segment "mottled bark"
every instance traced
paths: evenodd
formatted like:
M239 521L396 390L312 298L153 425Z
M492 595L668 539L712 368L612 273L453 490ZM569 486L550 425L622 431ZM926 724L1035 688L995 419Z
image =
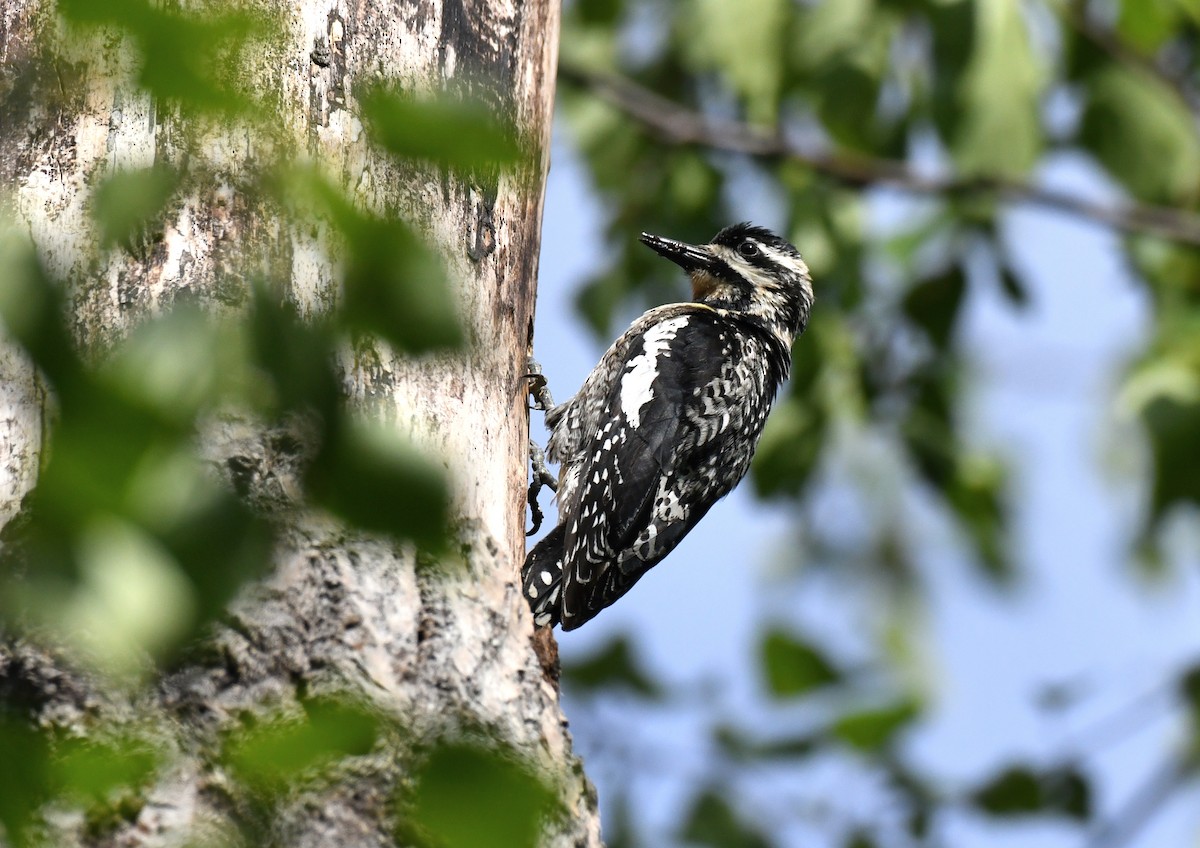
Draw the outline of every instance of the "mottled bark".
M421 731L435 731L449 718L486 725L557 777L570 817L549 827L548 845L598 845L598 822L592 791L573 757L554 686L546 679L530 645L531 622L516 580L524 549L527 418L523 375L531 327L560 10L553 0L264 0L284 26L283 36L241 71L278 111L275 134L190 124L133 86L129 45L116 37L63 42L50 0L0 0L1 168L5 209L33 234L41 259L55 276L75 282L71 295L78 342L99 351L144 320L184 300L215 310L239 309L254 272L283 280L302 315L317 315L337 301L336 250L323 226L292 227L251 187L260 167L280 157L307 158L338 180L364 209L401 215L441 251L456 282L471 348L464 358L407 360L379 345L347 354L342 365L346 394L377 419L414 435L451 475L468 570L450 581L422 576L408 553L298 511L289 519L272 576L237 601L208 655L160 681L153 703L136 706L179 723L177 767L150 792L136 821L107 838L120 845L175 844L245 813L229 786L197 753L239 711L287 708L303 693L352 690ZM372 81L388 81L415 93L471 95L513 123L539 153L534 164L509 175L463 178L381 156L366 141L354 95ZM299 796L271 826L282 845L391 845L384 807L397 777L395 763L364 758L330 787ZM136 709L35 646L9 644L0 651L0 697L18 698L42 720L86 730L89 715L132 716ZM87 211L90 190L99 178L123 168L185 163L188 177L170 204L163 227L136 250L100 251ZM0 359L0 522L13 518L36 478L45 399L32 369L19 352L4 347ZM229 416L204 433L204 455L253 496L285 502L295 487L294 442ZM68 815L59 838L81 841ZM61 58L48 65L38 59L49 43Z

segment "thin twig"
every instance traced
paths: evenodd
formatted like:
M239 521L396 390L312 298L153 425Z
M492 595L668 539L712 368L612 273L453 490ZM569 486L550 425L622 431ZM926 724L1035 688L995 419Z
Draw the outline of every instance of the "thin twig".
M672 144L703 147L770 160L784 160L802 164L843 184L859 187L885 186L910 193L943 196L990 195L1007 202L1024 203L1084 218L1123 232L1146 234L1193 245L1200 245L1200 216L1173 208L1136 203L1104 204L1017 180L985 176L930 176L918 173L903 162L854 154L816 152L803 148L779 134L736 121L715 120L661 96L624 77L560 66L559 78L586 89L616 107L662 141Z

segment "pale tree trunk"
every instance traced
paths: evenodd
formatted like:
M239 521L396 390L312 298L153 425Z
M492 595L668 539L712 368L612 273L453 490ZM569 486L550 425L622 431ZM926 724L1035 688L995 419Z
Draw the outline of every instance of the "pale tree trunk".
M62 36L50 0L0 0L0 56L5 112L0 118L0 170L8 213L31 233L43 262L56 277L73 281L73 315L80 345L98 352L143 321L184 300L214 310L236 308L249 272L284 280L301 315L318 315L338 299L336 258L324 228L290 226L271 207L242 191L252 170L279 154L312 158L366 210L399 214L440 250L457 284L470 348L465 357L411 361L378 347L346 355L342 370L347 397L379 421L415 435L430 456L445 457L467 570L450 581L427 578L404 551L298 512L286 525L272 575L241 597L214 638L216 650L160 681L152 704L134 705L30 643L0 647L0 697L16 698L42 722L84 732L96 716L122 718L147 709L177 725L175 767L150 791L136 820L105 838L108 845L178 845L245 813L225 777L198 755L218 731L243 712L285 708L304 693L351 690L396 715L418 733L443 728L448 718L489 728L556 777L568 816L547 825L545 845L599 845L595 797L573 755L556 691L531 648L531 621L516 580L523 555L528 422L524 373L531 328L558 35L558 2L548 0L270 0L286 30L244 73L277 104L291 137L271 141L217 126L189 127L130 83L129 45L116 38L93 38L91 48L59 44L66 57L37 71L38 51ZM486 185L385 158L368 146L354 95L371 81L389 81L418 94L452 92L480 99L540 145L535 166ZM391 825L383 811L402 767L368 758L336 783L295 797L269 826L282 845L392 845ZM89 188L115 170L186 161L190 171L211 175L172 198L166 227L143 251L99 253L87 210ZM36 480L47 399L22 354L0 348L0 523L13 519ZM250 494L288 492L295 485L288 442L230 415L205 431L204 455ZM88 841L66 815L55 838L66 844Z

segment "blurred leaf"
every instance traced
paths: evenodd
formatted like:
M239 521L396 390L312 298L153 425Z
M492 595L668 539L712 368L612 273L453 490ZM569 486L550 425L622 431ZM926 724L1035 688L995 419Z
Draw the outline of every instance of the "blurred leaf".
M23 848L39 843L29 831L40 808L51 796L51 779L49 763L49 749L45 737L28 723L17 718L6 710L0 710L0 750L5 754L0 759L0 822L3 826L5 840L14 848Z
M933 118L943 141L948 143L961 137L961 128L970 113L962 104L962 89L968 66L979 53L978 39L983 29L979 21L980 5L972 0L955 0L951 2L926 4L926 13L932 35L933 85L930 104Z
M839 2L825 2L809 5L803 10L796 28L796 42L788 54L809 69L817 68L861 43L864 32L870 29L872 17L877 11L873 0L839 0Z
M912 374L910 378L910 411L900 428L905 445L921 477L936 490L943 493L952 489L957 473L959 444L952 406L957 387L957 375L955 370L940 363Z
M456 300L441 258L400 219L377 216L359 209L337 188L312 172L298 172L288 189L307 213L328 215L344 240L346 263L344 277L345 300L339 316L341 324L352 331L380 336L401 352L415 354L459 348L464 341Z
M58 0L58 10L64 16L79 23L98 24L137 24L149 18L153 10L146 0L111 0L107 2L99 3L92 0Z
M696 798L679 832L680 838L691 844L707 846L711 848L770 848L770 842L751 825L744 822L740 819L728 800L712 787L705 790Z
M521 151L515 129L499 123L495 112L482 103L457 101L447 97L422 101L400 93L377 87L361 92L359 99L364 120L373 138L393 155L428 161L462 174L482 169L487 170L513 166L520 161Z
M620 269L613 268L606 273L590 280L577 291L575 297L575 306L583 318L596 334L606 334L612 324L614 314L623 298L629 296L629 283Z
M716 71L745 102L749 121L773 125L777 119L781 76L783 68L784 40L792 5L784 0L745 0L736 4L720 0L688 0L680 5L678 15L681 31L680 47L688 60L697 70Z
M765 636L761 644L760 656L769 690L773 697L793 697L807 693L814 689L840 682L842 678L840 671L819 651L812 645L782 630L771 630Z
M785 397L776 405L768 419L754 457L752 467L752 480L757 494L766 497L799 494L805 490L822 456L828 434L828 418L817 386L824 360L820 342L825 319L815 319L806 335L794 347L792 373Z
M589 694L623 688L647 698L659 698L662 694L660 687L642 669L628 638L620 635L593 656L563 664L562 671L563 683L573 691Z
M219 322L199 309L178 305L168 313L135 328L130 336L116 348L99 368L105 385L143 407L162 420L183 429L192 427L196 417L206 410L235 400L251 407L261 405L261 394L268 388L252 370L250 340L243 327L232 322Z
M162 762L162 755L151 748L147 742L133 738L126 738L121 740L100 742L76 739L65 740L55 753L52 763L53 780L67 795L88 803L103 802L116 789L122 787L135 788L148 780Z
M240 60L242 51L252 39L260 39L266 34L260 20L233 8L208 8L203 16L182 13L171 8L161 8L147 0L118 0L114 2L91 0L58 0L58 9L63 16L76 23L87 25L109 25L122 28L135 39L140 54L139 83L156 96L179 103L185 107L220 113L246 113L253 103L241 81L246 70Z
M608 800L608 809L612 811L606 814L603 825L603 837L605 848L637 848L640 844L637 839L635 826L632 816L628 795L624 793L616 793L615 797Z
M439 848L533 848L538 844L543 821L558 812L558 802L554 790L511 756L463 743L446 743L435 748L413 776L414 788L409 799L412 821L431 838L418 843ZM402 834L404 841L414 841L411 834Z
M1028 288L1015 271L1006 264L1000 262L997 267L999 275L1001 290L1007 301L1013 306L1019 309L1026 309L1030 304L1030 296Z
M574 4L574 11L583 23L593 25L610 27L616 24L622 15L624 8L624 0L580 0Z
M1020 176L1032 167L1041 150L1042 136L1038 110L1043 81L1043 73L1033 52L1019 0L975 0L977 29L970 61L961 82L960 92L963 116L953 143L954 158L962 172Z
M988 576L997 580L1011 579L1015 573L1007 543L1008 509L1005 499L1006 475L1003 465L989 457L969 454L960 458L953 484L943 495L974 546L977 555Z
M304 716L300 718L284 718L262 724L233 735L226 743L222 759L243 780L262 790L279 791L311 770L325 766L341 758L367 755L374 749L380 730L379 719L362 707L348 700L314 699L304 703Z
M865 710L840 716L831 728L833 735L849 746L868 753L877 752L890 745L895 735L919 717L921 710L919 703L911 699L905 699L882 708Z
M333 373L334 341L328 327L318 322L301 321L292 304L285 302L260 282L254 289L252 310L249 318L250 340L254 362L269 380L274 390L274 397L258 399L259 405L277 418L292 413L316 414L327 421L336 417L341 397L340 383Z
M1062 815L1085 822L1091 814L1090 789L1085 777L1073 768L1038 771L1027 766L1016 765L1005 769L972 794L972 803L982 811L994 816L1004 817L1049 814Z
M952 339L952 334L957 324L966 289L965 275L960 267L955 266L943 274L917 284L905 296L902 307L907 318L922 329L938 350L944 351Z
M1027 814L1039 812L1042 805L1041 790L1038 775L1028 768L1013 766L1002 772L974 793L972 802L985 812L994 815L1004 815Z
M1200 177L1200 143L1191 114L1162 84L1137 71L1111 64L1093 75L1089 82L1089 95L1081 126L1080 140L1112 175L1137 196L1151 200L1175 201L1194 196Z
M1178 679L1177 684L1178 692L1190 712L1191 722L1194 737L1193 744L1195 750L1200 751L1200 662L1185 670Z
M1116 28L1121 37L1132 46L1147 53L1155 51L1170 37L1176 33L1176 28L1179 22L1179 6L1175 0L1121 0Z
M68 385L80 377L82 366L73 340L66 328L62 288L46 274L27 234L6 226L0 233L0 273L4 282L0 287L0 318L7 337L21 345L29 354L38 367L53 384Z
M179 175L169 167L157 166L149 168L119 172L104 180L96 189L93 195L92 215L99 228L101 244L107 247L118 244L132 250L144 228L160 214L179 183Z
M857 829L848 835L843 843L844 848L877 848L878 844L871 836L868 832Z
M752 763L774 760L793 762L808 757L821 750L824 741L820 736L812 734L766 740L752 739L743 731L736 727L721 724L713 730L713 738L723 755L737 762Z
M448 541L450 496L444 473L395 430L348 419L334 428L306 475L306 487L316 503L363 529L413 541L427 550L439 550Z
M840 143L862 150L869 150L875 137L876 116L882 81L878 75L869 72L858 62L837 62L823 70L814 82L814 87L819 94L819 115L824 126Z
M1162 393L1147 402L1141 411L1141 418L1148 435L1153 458L1153 479L1151 497L1151 521L1157 522L1170 507L1182 502L1200 504L1200 476L1194 472L1200 459L1200 445L1195 437L1200 430L1200 401L1183 399Z
M341 318L350 328L377 334L403 352L414 354L458 348L464 343L464 336L450 282L441 259L402 223L394 220L342 217L341 223L348 240L349 261L345 277L345 303Z

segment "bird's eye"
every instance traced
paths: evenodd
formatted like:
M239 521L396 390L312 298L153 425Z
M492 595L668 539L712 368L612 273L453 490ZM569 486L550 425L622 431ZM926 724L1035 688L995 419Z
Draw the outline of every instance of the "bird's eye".
M760 251L756 243L748 240L739 244L737 249L740 254L745 257L752 257L758 255Z

